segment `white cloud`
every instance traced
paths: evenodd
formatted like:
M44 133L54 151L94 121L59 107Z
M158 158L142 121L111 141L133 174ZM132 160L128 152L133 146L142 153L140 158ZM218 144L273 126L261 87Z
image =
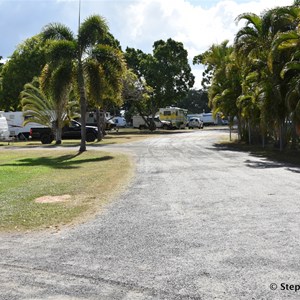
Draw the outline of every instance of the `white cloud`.
M245 3L239 3L229 0L219 1L214 5L207 8L199 1L193 1L193 5L189 2L185 0L140 0L129 5L123 13L127 21L120 32L122 44L126 41L128 46L138 48L150 52L154 41L161 39L166 39L170 37L178 41L182 42L189 53L190 60L196 55L205 51L214 43L220 43L226 39L233 41L234 36L238 29L242 24L236 25L235 20L240 13L251 12L258 14L262 13L265 9L269 9L277 6L292 5L292 0L271 0L249 1ZM200 87L199 69L197 71L197 87Z
M253 12L259 14L264 10L278 6L291 5L294 0L163 0L81 0L81 20L92 14L99 14L107 19L111 32L120 41L123 48L130 47L138 48L145 52L152 52L152 44L158 40L172 38L183 43L189 54L190 61L196 55L205 51L214 43L219 43L226 39L232 40L239 27L235 23L235 18L240 14L246 12ZM18 44L25 39L38 33L42 27L51 22L60 22L68 26L76 33L78 22L78 0L0 0L0 30L1 42L0 55L6 57L10 55ZM197 78L196 87L200 88L201 74L201 67L192 68Z

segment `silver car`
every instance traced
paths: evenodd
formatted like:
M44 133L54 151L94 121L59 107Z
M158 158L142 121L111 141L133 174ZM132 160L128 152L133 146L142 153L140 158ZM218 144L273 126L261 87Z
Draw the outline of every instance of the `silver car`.
M196 118L194 117L190 119L188 123L188 128L191 129L197 128L202 129L203 129L203 122L199 119L201 118Z

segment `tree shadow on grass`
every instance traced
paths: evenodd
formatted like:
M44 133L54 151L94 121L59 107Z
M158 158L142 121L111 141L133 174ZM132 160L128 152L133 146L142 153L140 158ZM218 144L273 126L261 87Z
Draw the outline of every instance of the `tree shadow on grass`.
M93 158L79 159L74 159L82 153L78 153L74 155L65 155L57 157L46 157L28 158L17 160L16 163L10 164L4 164L1 166L12 166L16 167L20 166L24 167L29 166L27 167L40 166L44 166L55 169L75 169L80 167L80 165L87 163L93 163L110 160L114 158L115 157L110 156L106 156Z

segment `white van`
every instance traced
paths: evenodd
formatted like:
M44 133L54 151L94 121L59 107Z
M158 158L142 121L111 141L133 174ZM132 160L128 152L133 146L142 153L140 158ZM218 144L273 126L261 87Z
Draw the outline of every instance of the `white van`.
M217 125L218 123L218 118L214 118L212 113L202 113L204 114L200 114L200 118L204 125Z
M8 124L3 111L0 111L0 140L4 141L9 140L9 133Z

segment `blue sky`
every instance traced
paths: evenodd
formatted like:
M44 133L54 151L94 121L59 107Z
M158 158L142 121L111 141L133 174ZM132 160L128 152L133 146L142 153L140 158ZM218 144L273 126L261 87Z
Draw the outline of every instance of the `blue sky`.
M81 20L92 14L98 14L104 17L107 21L111 32L121 43L123 50L128 46L140 49L146 52L151 52L153 43L158 40L172 38L183 43L189 54L190 61L196 55L205 51L214 43L219 43L226 39L233 40L234 35L242 24L235 24L235 18L240 14L246 12L253 12L259 14L265 9L292 4L294 0L170 0L81 0ZM0 56L6 58L10 56L19 44L27 38L39 33L46 24L54 22L59 22L69 26L75 33L78 25L78 0L0 0ZM193 72L196 77L196 87L200 87L202 68L198 66L193 66Z

